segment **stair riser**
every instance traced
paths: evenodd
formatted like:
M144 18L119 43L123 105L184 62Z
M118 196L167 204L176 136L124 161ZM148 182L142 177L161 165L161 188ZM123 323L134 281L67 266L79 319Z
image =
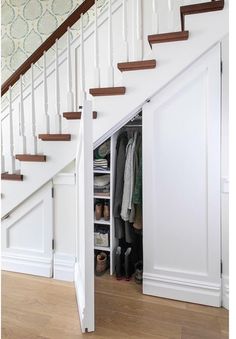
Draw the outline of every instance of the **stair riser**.
M180 7L181 21L181 28L183 32L185 29L185 15L189 15L206 13L211 12L222 10L223 10L224 6L224 0L218 0L214 1L198 4L189 5Z

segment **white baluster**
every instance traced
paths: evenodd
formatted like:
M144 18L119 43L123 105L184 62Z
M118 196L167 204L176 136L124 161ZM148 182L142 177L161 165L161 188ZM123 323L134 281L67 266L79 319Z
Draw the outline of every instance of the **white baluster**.
M1 173L4 173L5 171L5 159L3 145L3 126L1 122Z
M45 132L46 134L50 133L50 120L48 112L48 97L47 80L47 69L46 56L46 52L44 52L43 57L43 81L44 101L44 120Z
M173 9L173 0L168 0L168 7L169 11L172 11Z
M168 30L170 31L174 31L174 7L173 0L168 0Z
M123 35L123 43L124 45L123 50L124 55L123 60L124 62L128 62L129 58L128 53L129 53L128 48L128 40L127 36L128 32L127 25L127 0L123 0L122 3L122 7L123 11L122 15L123 19L123 31L122 29Z
M153 0L153 6L152 4L153 9L152 24L153 34L158 34L159 32L159 22L158 5L158 0Z
M59 71L58 52L58 39L56 39L55 46L55 86L56 108L55 123L55 127L56 133L61 133L61 123L60 104L60 94Z
M23 154L27 153L26 152L26 142L25 129L24 112L23 92L23 80L21 75L20 77L20 97L19 110L20 114L19 125L20 137L19 135L20 147L20 152Z
M84 35L83 18L83 14L81 14L80 21L80 99L81 105L86 98L85 85L85 69L84 50Z
M143 50L142 31L142 0L137 0L136 7L136 56L137 60L142 60L143 58Z
M111 0L109 0L108 3L108 87L113 87L114 85L114 77L113 60L113 50L112 31L112 11Z
M68 111L74 111L74 97L72 89L72 67L71 62L72 64L71 55L71 40L70 42L71 32L69 26L67 29L67 66L68 80L68 84L67 103L67 107Z
M34 80L34 66L35 65L31 64L31 136L29 144L30 148L30 153L33 154L37 154L37 144L36 129L35 110L35 105Z
M95 0L95 12L94 31L94 86L95 88L100 87L100 75L99 62L99 58L98 39L98 21L97 4L97 0Z
M9 152L8 157L9 161L8 162L9 168L8 172L9 174L13 174L15 171L15 164L14 147L14 139L13 132L14 134L13 127L13 119L12 100L12 89L13 88L9 87Z

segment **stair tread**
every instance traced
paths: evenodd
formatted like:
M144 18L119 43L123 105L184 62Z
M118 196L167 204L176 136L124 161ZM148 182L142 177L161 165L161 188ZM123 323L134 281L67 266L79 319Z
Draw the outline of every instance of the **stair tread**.
M183 31L185 28L185 21L184 16L187 15L204 13L209 12L222 10L224 7L224 0L217 0L215 1L207 2L181 6L180 8L181 18L181 27Z
M68 120L77 120L81 119L82 111L78 111L80 112L65 112L63 113L63 117L67 119ZM93 119L97 119L97 112L95 111L93 111Z
M108 96L117 95L121 95L125 94L126 90L126 88L124 87L106 87L102 88L91 88L89 91L91 95L96 96Z
M44 141L70 141L71 139L71 134L40 134L38 135L39 139L40 139Z
M156 60L154 59L150 59L152 60L135 61L118 63L118 69L123 72L124 71L145 70L143 69L152 69L156 67Z
M38 162L44 162L46 161L46 157L45 155L35 154L37 155L25 154L17 154L16 153L15 158L20 161Z
M23 181L23 175L19 173L16 173L10 174L7 172L3 173L1 173L1 180L5 180L18 181Z
M189 31L180 31L176 32L173 32L157 34L150 35L148 36L148 40L150 45L158 43L170 42L186 40L189 38Z
M180 9L181 13L187 14L191 14L200 13L211 11L222 10L224 7L224 0L217 0L215 1L193 4L181 6Z

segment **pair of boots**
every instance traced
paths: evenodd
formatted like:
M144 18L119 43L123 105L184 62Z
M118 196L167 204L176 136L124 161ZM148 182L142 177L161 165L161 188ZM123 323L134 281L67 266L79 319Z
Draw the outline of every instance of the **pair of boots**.
M116 250L115 259L115 266L116 276L117 280L121 280L123 275L128 282L130 280L134 270L133 268L132 257L132 249L130 246L125 252L119 245Z
M101 203L97 203L95 206L95 218L96 220L100 220L103 217L105 221L109 221L110 219L110 213L109 206L106 202L104 205Z

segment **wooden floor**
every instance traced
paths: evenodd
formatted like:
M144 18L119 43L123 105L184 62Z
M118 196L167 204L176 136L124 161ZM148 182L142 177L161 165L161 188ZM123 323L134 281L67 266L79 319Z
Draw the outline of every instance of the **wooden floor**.
M224 339L228 338L228 312L224 309L208 307L141 295L141 287L132 282L118 281L108 275L96 278L96 333L81 335L73 284L48 279L13 273L3 272L2 277L2 339L77 339L81 338L114 339L147 339Z

